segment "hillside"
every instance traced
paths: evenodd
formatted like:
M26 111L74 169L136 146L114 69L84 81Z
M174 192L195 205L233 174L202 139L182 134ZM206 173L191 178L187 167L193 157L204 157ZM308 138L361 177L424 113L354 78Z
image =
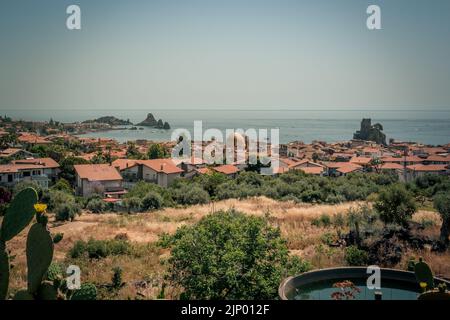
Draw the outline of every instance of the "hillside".
M350 208L357 208L360 203L352 202L336 205L322 205L296 204L292 202L279 202L263 197L244 200L226 200L207 205L200 205L183 208L168 208L163 210L135 215L119 215L112 213L98 215L86 213L78 217L74 222L60 223L50 222L50 229L53 234L60 232L64 233L64 238L56 247L55 258L64 265L75 264L81 267L83 281L90 281L99 284L111 282L112 269L118 266L122 269L125 286L113 294L107 290L101 294L104 299L121 299L132 298L155 299L160 292L167 266L165 262L171 253L157 246L156 241L165 233L173 234L180 226L193 224L211 212L233 208L246 213L259 216L270 214L270 220L272 224L279 227L291 253L309 261L314 268L322 268L345 265L344 252L343 248L325 246L328 238L337 232L337 227L332 223L326 226L320 226L314 223L325 215L329 217L346 216ZM102 240L111 239L124 239L131 244L131 252L99 259L75 258L68 257L68 253L78 240L87 240L91 238ZM24 254L25 232L23 232L9 243L9 248L15 256L11 287L13 289L25 286L26 276L26 267ZM405 269L409 257L423 256L431 265L437 275L450 277L450 255L434 253L428 250L408 252L396 268ZM412 219L427 225L423 233L430 236L438 235L440 219L435 212L420 211ZM177 298L178 292L168 287L165 292L166 298Z

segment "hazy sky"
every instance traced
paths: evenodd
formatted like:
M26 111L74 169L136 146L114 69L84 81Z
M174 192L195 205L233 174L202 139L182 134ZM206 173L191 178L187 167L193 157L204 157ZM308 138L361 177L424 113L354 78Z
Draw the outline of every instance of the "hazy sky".
M0 109L81 109L218 108L387 107L401 106L450 108L450 0L310 0L163 0L159 1L123 0L0 0ZM383 31L369 31L366 27L366 9L369 4L381 5ZM82 11L82 31L66 30L66 7L71 4L79 4Z

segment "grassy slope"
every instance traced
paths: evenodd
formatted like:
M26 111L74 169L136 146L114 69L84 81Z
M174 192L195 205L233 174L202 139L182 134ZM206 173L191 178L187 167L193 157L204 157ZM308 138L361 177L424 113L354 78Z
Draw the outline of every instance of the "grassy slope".
M164 262L169 255L168 251L156 247L155 243L163 233L174 233L179 226L194 223L212 211L232 208L254 215L263 215L269 212L273 224L279 226L291 252L312 262L315 269L341 265L345 265L343 248L332 248L324 244L324 233L333 236L337 233L334 227L316 227L311 224L312 220L326 214L331 216L338 213L345 214L350 207L358 206L358 203L348 203L337 205L322 205L296 204L289 202L279 202L263 197L253 199L220 201L214 204L175 209L171 208L149 213L128 216L112 214L95 215L91 214L83 214L74 222L62 224L50 223L52 233L64 232L64 240L56 246L55 260L79 265L82 270L82 281L89 281L97 283L105 283L110 282L113 267L120 266L123 270L123 278L127 285L115 294L101 290L103 298L142 298L149 299L156 298L161 288L166 267ZM119 234L126 235L133 244L133 251L131 255L111 257L95 261L84 258L73 260L66 258L67 252L77 240L100 239L111 239ZM12 291L25 286L26 276L26 267L24 248L26 231L7 244L9 248L15 256L11 281ZM424 252L409 252L397 268L405 268L409 256L423 256L431 265L436 274L450 277L450 254L439 255L426 251ZM420 211L413 218L417 221L432 221L424 232L431 237L438 237L440 220L436 212ZM174 298L178 294L169 287L166 291L166 298Z

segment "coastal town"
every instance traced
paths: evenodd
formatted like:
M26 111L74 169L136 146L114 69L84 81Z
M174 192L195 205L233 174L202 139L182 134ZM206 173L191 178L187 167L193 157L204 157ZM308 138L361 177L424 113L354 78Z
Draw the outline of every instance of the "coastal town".
M118 125L129 124L129 121L119 121L113 117L104 117L100 120L74 124L65 124L51 120L47 122L32 122L16 121L5 116L0 119L0 185L11 188L21 181L33 181L45 190L56 183L60 177L67 177L67 161L71 162L74 176L71 183L78 196L87 197L97 194L106 202L112 203L120 202L123 195L139 181L154 183L165 189L179 178L187 179L216 172L234 179L241 172L249 170L249 166L246 161L211 165L201 158L171 159L170 155L175 142L154 142L150 140L142 140L120 143L112 139L77 137L78 133L99 130L112 129ZM372 125L370 119L364 119L361 123L361 127L349 141L329 143L322 141L314 141L309 144L297 141L279 146L279 166L274 174L278 175L291 171L301 171L308 175L337 177L358 173L374 174L387 173L398 176L399 181L409 182L424 174L450 175L450 144L438 146L425 145L415 142L402 142L391 139L388 144L379 124ZM146 120L149 126L162 126L153 117L150 113ZM241 136L237 136L244 144L248 149L248 140ZM210 142L203 142L204 149ZM163 126L170 127L167 122Z

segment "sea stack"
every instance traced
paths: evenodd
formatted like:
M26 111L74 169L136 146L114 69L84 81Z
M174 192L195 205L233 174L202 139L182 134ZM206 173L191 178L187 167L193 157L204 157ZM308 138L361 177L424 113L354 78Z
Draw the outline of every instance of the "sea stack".
M143 121L140 123L136 125L140 126L153 127L159 129L163 129L167 130L170 129L170 126L168 122L164 122L162 119L156 120L152 113L148 113L147 118Z
M143 126L156 127L157 123L157 122L152 113L148 113L147 118L145 120L138 124L139 126Z
M355 132L353 137L354 139L370 141L376 142L377 144L386 145L386 135L381 131L383 131L383 127L381 124L377 123L373 125L371 125L371 119L362 119L361 124L361 129Z

